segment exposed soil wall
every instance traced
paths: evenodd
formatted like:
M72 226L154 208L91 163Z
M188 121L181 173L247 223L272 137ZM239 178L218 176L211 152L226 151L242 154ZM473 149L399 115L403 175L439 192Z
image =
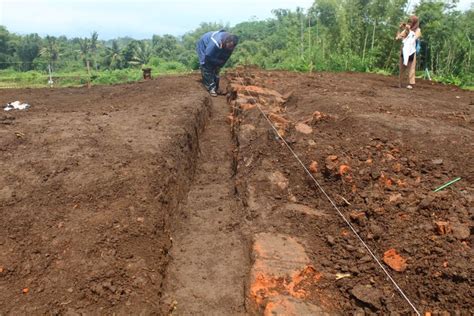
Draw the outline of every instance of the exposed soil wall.
M157 310L164 270L169 259L168 252L171 244L168 218L187 193L189 183L192 179L199 150L198 139L210 114L210 101L197 81L197 76L164 78L139 84L73 89L50 89L4 90L0 98L0 104L18 100L32 104L29 111L0 113L0 293L0 313L116 313L147 313Z
M321 308L328 313L411 313L411 308L402 298L332 206L285 146L258 109L262 108L280 134L297 154L398 283L420 312L472 313L472 262L473 192L472 141L474 133L472 118L473 93L454 88L421 81L413 91L396 88L396 78L354 73L335 74L325 73L303 75L284 72L262 72L255 69L241 69L229 75L233 114L230 118L238 144L236 188L248 211L246 219L249 235L254 236L253 263L249 288L249 306L258 312L265 313L302 308ZM463 180L443 191L434 193L435 188L457 177ZM277 257L279 264L278 269L273 265Z

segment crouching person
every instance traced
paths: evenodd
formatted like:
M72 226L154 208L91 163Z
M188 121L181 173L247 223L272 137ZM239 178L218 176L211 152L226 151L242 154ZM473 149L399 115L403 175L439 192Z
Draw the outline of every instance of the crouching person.
M199 59L203 83L206 88L209 92L211 96L217 96L219 85L219 72L221 67L223 67L232 54L238 42L238 37L229 33L224 30L219 30L221 31L209 32L203 35L197 43L196 49Z

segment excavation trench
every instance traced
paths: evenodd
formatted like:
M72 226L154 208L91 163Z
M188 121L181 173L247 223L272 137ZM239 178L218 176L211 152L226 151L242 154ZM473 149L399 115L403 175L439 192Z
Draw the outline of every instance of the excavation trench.
M197 160L195 174L187 195L171 218L171 233L173 245L170 251L171 260L168 266L164 286L164 295L162 299L163 314L172 313L178 315L232 315L245 313L245 295L249 261L248 247L242 234L242 208L235 197L233 159L234 146L229 125L225 119L228 113L228 106L223 97L212 99L212 114L205 130L199 138L199 156Z

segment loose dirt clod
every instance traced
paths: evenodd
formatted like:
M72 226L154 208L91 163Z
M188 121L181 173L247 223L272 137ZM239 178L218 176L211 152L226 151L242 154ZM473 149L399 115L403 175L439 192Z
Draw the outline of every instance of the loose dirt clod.
M461 223L455 222L452 225L452 229L453 235L454 237L460 240L468 240L471 234L471 230L469 226L469 225Z
M406 261L406 259L405 259L399 255L395 249L388 249L384 254L383 261L388 265L394 270L398 272L402 272L406 270L407 266Z
M310 126L304 123L297 123L295 126L295 128L299 133L307 135L312 134L313 130Z
M376 289L369 285L356 285L350 292L355 298L362 302L366 304L370 307L375 309L378 310L382 308L381 300L383 296L382 292L380 290Z
M449 222L441 221L435 221L436 229L439 235L445 235L451 232L451 228L449 224Z

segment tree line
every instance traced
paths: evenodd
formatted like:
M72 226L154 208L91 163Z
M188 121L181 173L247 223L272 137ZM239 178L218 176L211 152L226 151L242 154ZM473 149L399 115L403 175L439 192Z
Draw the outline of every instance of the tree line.
M240 36L241 41L228 66L239 64L252 64L268 69L283 69L301 71L366 71L392 73L397 72L400 43L393 39L400 23L407 20L410 1L406 0L316 0L308 10L300 9L292 10L278 9L273 11L273 17L262 21L248 21L232 26L215 23L203 23L196 29L181 36L155 35L150 39L140 40L121 38L103 41L95 31L87 38L74 38L47 36L41 38L38 34L16 35L0 25L0 69L13 69L20 72L35 71L46 72L50 69L54 72L86 71L89 76L104 70L136 69L145 65L150 66L165 65L172 68L186 70L198 69L199 65L195 50L195 43L204 32L224 28ZM447 82L473 86L472 43L474 36L474 17L473 8L463 11L456 10L457 0L421 0L412 10L420 18L422 34L422 48L418 58L418 71L426 70Z

